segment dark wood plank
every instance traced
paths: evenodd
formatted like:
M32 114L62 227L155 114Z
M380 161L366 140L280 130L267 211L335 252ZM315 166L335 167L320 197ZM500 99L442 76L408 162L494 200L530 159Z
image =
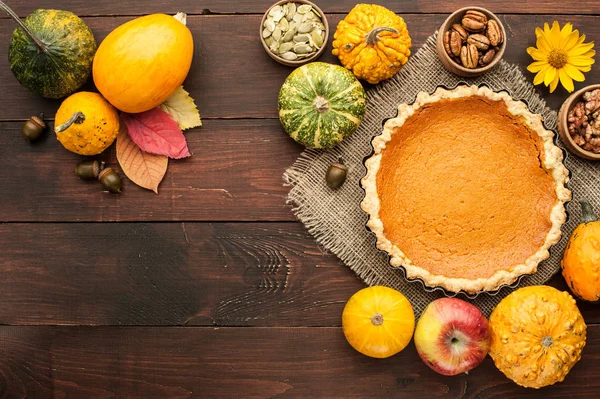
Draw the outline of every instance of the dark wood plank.
M358 398L404 397L495 398L559 398L563 397L596 398L600 389L600 375L597 365L600 360L600 326L589 326L587 342L582 358L563 382L541 390L526 389L517 386L496 369L489 357L477 368L468 374L452 377L440 376L431 370L420 360L412 343L403 352L389 359L370 359L356 352L346 343L340 328L149 328L19 327L2 326L0 330L0 398L45 398L58 397L81 398L228 398L321 397Z
M213 13L263 13L276 1L272 0L240 0L235 2L219 0L180 0L176 3L165 0L149 2L142 0L135 0L127 2L107 1L93 3L83 0L35 0L35 8L42 8L66 9L87 16L118 15L136 15L160 12L165 13L174 13L182 11L192 14L200 14L208 10ZM598 14L598 3L594 0L569 0L558 3L552 0L537 0L533 2L508 2L500 0L475 1L451 0L441 2L433 0L380 0L377 4L383 5L398 13L450 13L459 8L471 5L477 5L485 7L495 12L511 13L548 14ZM333 1L321 0L316 2L325 12L336 13L347 13L357 4L356 0L339 0ZM26 17L34 8L28 0L9 0L10 5L21 15Z
M277 118L276 100L279 89L291 69L275 62L265 53L258 38L259 15L245 16L208 16L190 16L188 23L194 35L196 46L194 64L185 85L195 99L204 118ZM569 21L588 35L588 40L600 41L600 27L596 17L574 16L544 16L508 15L503 17L509 37L509 46L504 58L509 62L516 63L524 69L531 60L525 49L535 43L534 28L555 19L563 23ZM11 74L6 57L0 57L0 79L3 83L0 101L11 106L0 108L0 120L26 119L32 115L43 111L49 116L53 116L59 102L39 98L20 86ZM416 51L445 19L446 14L416 15L407 13L406 18ZM120 17L116 18L85 18L99 41L112 29L131 18ZM546 88L540 88L540 92L549 98L549 104L557 109L567 96L566 90L560 89L549 97ZM0 24L0 40L6 50L14 26L8 22ZM587 76L587 83L600 80L600 68L594 68ZM337 63L336 59L331 53L330 44L321 61ZM330 23L335 27L343 15L330 15ZM527 77L532 81L533 75L525 71ZM506 4L512 6L519 3Z
M207 120L201 129L195 129L185 133L193 157L180 161L170 161L168 171L159 189L159 195L138 187L126 179L122 194L116 195L103 192L100 183L80 181L74 173L74 166L83 158L64 149L54 137L50 136L33 144L23 141L20 132L21 122L0 122L0 170L5 171L0 174L0 222L13 221L91 221L180 220L294 220L285 199L289 188L283 186L282 174L292 164L303 149L287 136L277 120ZM102 156L109 165L118 169L113 147Z
M331 254L325 254L299 223L265 224L233 223L90 224L0 224L0 324L152 325L287 326L320 326L339 325L343 306L352 293L363 287L361 282Z
M0 224L0 324L151 325L256 326L340 326L343 307L350 296L365 286L334 256L324 252L299 223L135 223L99 224L78 223L74 224ZM587 323L600 323L598 305L579 303ZM563 290L567 289L561 276L556 276L551 283Z

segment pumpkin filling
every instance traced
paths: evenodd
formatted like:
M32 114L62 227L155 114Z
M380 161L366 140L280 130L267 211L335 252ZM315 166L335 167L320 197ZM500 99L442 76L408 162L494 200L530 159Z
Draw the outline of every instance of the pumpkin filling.
M543 167L543 143L537 134L509 112L504 102L491 100L484 97L473 96L465 98L447 99L424 105L400 127L396 129L382 154L381 165L377 175L377 190L380 201L380 218L384 224L384 235L416 265L435 275L466 279L487 278L500 270L511 271L515 265L522 264L543 245L552 226L549 216L554 205L558 202L554 180Z

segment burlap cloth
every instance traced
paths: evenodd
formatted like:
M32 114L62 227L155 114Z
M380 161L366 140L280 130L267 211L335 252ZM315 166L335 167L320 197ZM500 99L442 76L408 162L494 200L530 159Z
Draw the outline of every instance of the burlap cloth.
M494 90L508 90L515 99L525 100L532 112L542 114L547 128L556 130L557 113L548 108L531 83L526 79L517 66L501 61L497 67L480 77L473 79L465 79L450 73L443 66L436 53L434 33L418 52L412 56L408 64L393 78L368 91L368 105L366 115L358 130L350 137L330 151L306 150L284 174L284 181L291 186L287 200L294 205L293 212L322 246L336 255L368 285L384 285L399 290L410 300L418 316L432 300L446 295L440 290L426 290L420 281L406 281L403 269L391 268L387 256L376 249L374 235L365 228L367 217L359 205L365 195L358 182L366 173L362 160L372 152L371 138L381 132L383 120L395 116L398 104L413 102L418 92L423 91L432 93L439 84L451 88L462 82L478 85L484 83ZM550 258L539 265L537 273L522 277L517 286L544 284L560 269L560 261L567 239L578 223L580 215L578 200L587 197L596 207L600 202L600 163L588 162L570 154L564 162L573 175L568 187L573 191L573 200L568 206L569 219L563 228L563 236L560 242L552 248ZM348 177L343 187L335 191L329 189L325 183L324 178L327 167L341 157L349 168ZM499 301L514 290L514 285L492 293L482 293L472 299L462 294L458 296L475 304L488 316Z

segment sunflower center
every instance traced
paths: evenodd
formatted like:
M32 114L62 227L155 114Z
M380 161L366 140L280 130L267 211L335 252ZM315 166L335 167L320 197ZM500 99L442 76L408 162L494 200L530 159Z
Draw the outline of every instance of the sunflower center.
M554 49L553 49L548 56L548 58L547 62L553 67L557 69L559 69L563 67L567 64L567 54L564 50Z

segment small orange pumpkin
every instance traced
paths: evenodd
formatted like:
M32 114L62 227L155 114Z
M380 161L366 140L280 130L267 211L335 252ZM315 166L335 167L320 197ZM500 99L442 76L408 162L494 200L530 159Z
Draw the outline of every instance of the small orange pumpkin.
M161 14L154 14L135 19L120 26L110 33L99 46L93 62L93 76L96 87L107 100L119 110L130 113L139 113L150 110L167 100L183 82L187 76L191 65L193 53L193 39L190 31L183 22L172 16Z
M403 350L408 344L412 338L415 326L415 317L411 304L404 295L393 289L383 286L373 286L361 290L354 294L347 303L342 313L342 326L345 337L352 347L364 355L376 358L387 358Z
M581 201L582 214L581 223L573 232L565 250L562 262L562 273L568 285L573 293L580 298L589 301L598 301L600 298L600 222L594 213L591 204L586 201Z

